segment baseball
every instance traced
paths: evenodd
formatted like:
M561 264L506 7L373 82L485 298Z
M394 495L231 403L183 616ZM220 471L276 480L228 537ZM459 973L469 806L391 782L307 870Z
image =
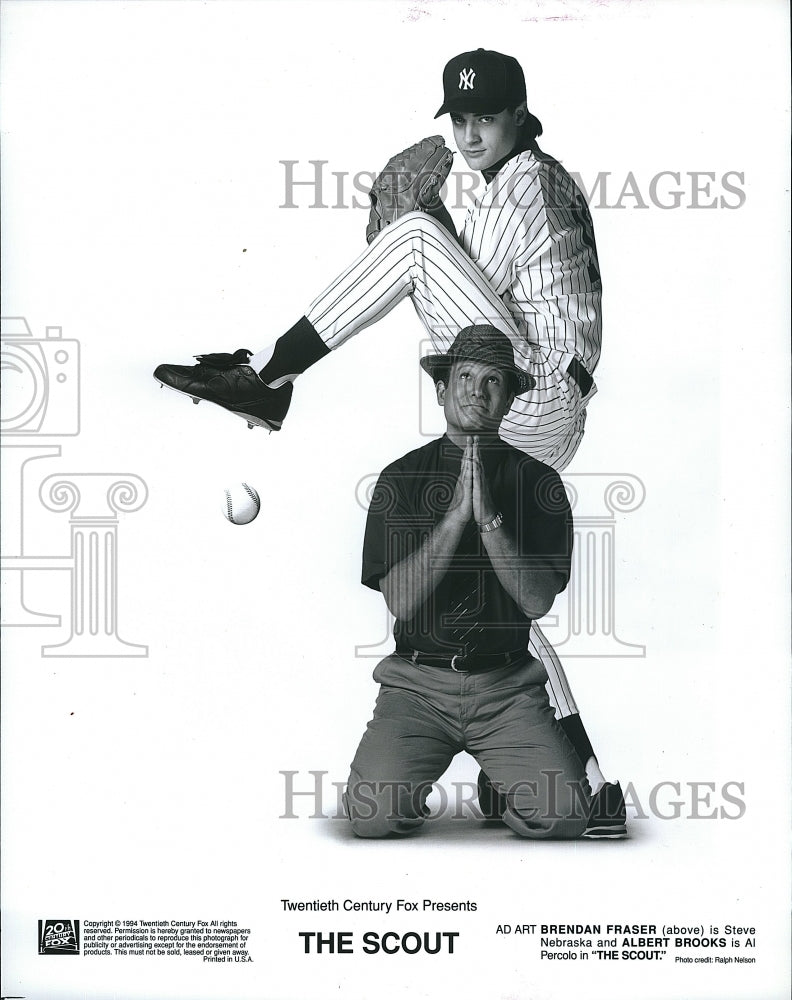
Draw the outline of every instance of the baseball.
M258 514L260 509L260 499L256 490L245 482L225 488L223 513L231 523L240 525L252 522Z

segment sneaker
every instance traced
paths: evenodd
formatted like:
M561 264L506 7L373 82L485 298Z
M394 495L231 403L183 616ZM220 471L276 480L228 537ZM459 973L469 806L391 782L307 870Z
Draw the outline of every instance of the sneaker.
M505 796L495 790L485 772L480 771L478 777L478 800L481 811L485 819L498 820L503 818L507 804Z
M626 806L620 783L605 782L593 797L591 811L588 824L582 836L592 839L614 839L626 836Z
M216 404L247 420L249 429L256 425L279 431L290 405L293 386L290 381L275 390L267 386L247 363L252 355L248 350L240 349L232 354L218 353L195 356L199 364L192 366L162 364L155 369L154 376L161 384L191 397L196 404L203 400Z

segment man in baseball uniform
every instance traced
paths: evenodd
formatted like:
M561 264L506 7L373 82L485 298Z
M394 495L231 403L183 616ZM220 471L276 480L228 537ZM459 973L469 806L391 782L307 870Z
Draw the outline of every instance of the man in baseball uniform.
M549 704L544 666L527 649L533 619L546 614L569 579L573 519L557 472L500 439L497 432L516 395L531 395L534 378L516 365L510 340L492 326L480 324L462 329L447 353L425 357L420 364L433 378L447 424L446 434L393 462L381 474L371 498L364 543L362 582L381 593L395 619L396 651L378 664L373 677L381 684L374 712L353 760L344 802L355 833L363 838L410 832L426 820L426 798L457 752L466 751L475 757L504 801L503 821L520 836L535 839L580 837L586 829L591 802L584 766Z
M527 109L524 73L515 58L481 48L450 59L443 72L444 102L434 117L449 113L457 146L469 166L483 173L486 185L482 195L469 210L459 237L450 232L447 212L409 212L383 230L354 263L336 277L285 335L254 355L248 350L198 356L196 366L160 365L154 374L158 381L195 399L213 402L255 424L279 431L288 411L296 376L394 309L403 299L410 298L437 352L446 352L462 328L482 323L496 326L510 338L517 365L532 376L536 388L529 394L516 396L500 427L500 436L508 443L559 471L566 467L581 442L588 403L596 391L592 376L601 352L601 283L592 223L586 201L567 171L537 146L542 124ZM585 763L595 798L592 816L603 815L592 835L616 836L624 833L625 809L619 785L605 781L584 729L561 663L536 625L531 631L531 649L547 668L550 697ZM482 782L482 797L486 800L489 786Z

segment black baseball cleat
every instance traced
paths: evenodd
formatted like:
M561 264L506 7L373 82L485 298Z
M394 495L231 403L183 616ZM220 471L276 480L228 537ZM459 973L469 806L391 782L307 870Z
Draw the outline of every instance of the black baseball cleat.
M252 353L244 348L232 353L218 353L195 356L199 364L192 366L163 364L158 366L153 373L156 380L161 384L191 397L196 404L202 400L216 404L247 420L249 429L256 425L279 431L290 406L293 384L288 382L275 390L267 386L247 363Z
M484 771L480 771L478 777L478 800L480 809L485 819L498 820L503 818L507 804L505 796L495 790Z
M605 782L593 797L591 810L587 826L582 836L592 839L616 839L626 836L626 805L619 782ZM507 804L505 797L494 789L486 774L480 770L478 778L478 799L483 818L493 820L502 819Z
M626 806L620 783L605 782L593 796L589 822L582 836L591 839L614 839L626 836Z

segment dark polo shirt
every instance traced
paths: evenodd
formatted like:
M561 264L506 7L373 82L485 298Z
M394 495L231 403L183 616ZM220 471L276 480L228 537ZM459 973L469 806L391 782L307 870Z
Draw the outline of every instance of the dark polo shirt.
M467 621L481 625L465 652L483 654L523 649L527 645L531 624L499 582L476 524L472 520L465 529L451 565L435 591L411 621L396 620L394 632L398 651L407 648L444 655L460 650L458 607L461 600L468 608ZM445 435L395 461L381 473L371 499L364 540L362 582L371 589L379 589L379 581L394 566L416 550L448 510L461 467L462 451ZM569 579L572 544L572 516L560 476L549 467L498 439L491 445L481 447L482 460L495 507L504 514L503 528L515 539L519 553L532 571L551 574L558 593L563 590Z

